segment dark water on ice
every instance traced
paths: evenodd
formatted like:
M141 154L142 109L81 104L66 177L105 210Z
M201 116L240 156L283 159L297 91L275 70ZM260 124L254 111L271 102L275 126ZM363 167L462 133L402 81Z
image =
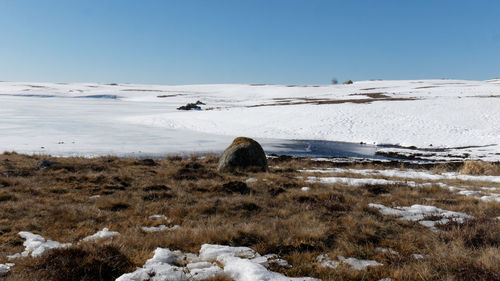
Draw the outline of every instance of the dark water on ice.
M321 157L348 158L357 158L381 160L396 160L393 158L385 157L380 155L376 155L377 147L378 146L365 144L330 141L314 140L284 140L280 143L275 140L272 141L268 140L261 140L261 144L263 145L266 154L287 155L299 157L312 157L317 158Z

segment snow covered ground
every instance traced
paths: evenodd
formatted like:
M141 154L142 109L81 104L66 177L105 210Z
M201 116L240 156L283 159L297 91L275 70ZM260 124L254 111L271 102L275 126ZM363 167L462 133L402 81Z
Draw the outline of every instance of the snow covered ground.
M385 153L396 152L402 155L419 153L425 159L454 159L464 157L494 161L500 161L500 80L478 81L448 80L414 80L410 81L363 81L348 85L303 86L293 85L197 85L177 86L80 83L76 84L0 82L0 131L0 150L28 153L48 153L58 155L149 155L190 152L222 151L234 137L242 135L262 139L267 147L275 147L292 139L323 140L396 146L378 148ZM177 107L199 100L205 103L200 111L177 111ZM427 149L401 148L396 145L408 147L413 146Z

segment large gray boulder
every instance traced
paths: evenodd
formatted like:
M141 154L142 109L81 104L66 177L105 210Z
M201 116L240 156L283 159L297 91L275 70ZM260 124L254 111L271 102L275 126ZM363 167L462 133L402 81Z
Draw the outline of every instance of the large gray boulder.
M268 169L267 160L264 151L259 143L252 139L244 137L237 137L233 142L223 153L220 158L217 170L222 172L240 170L250 169L254 171L267 171Z

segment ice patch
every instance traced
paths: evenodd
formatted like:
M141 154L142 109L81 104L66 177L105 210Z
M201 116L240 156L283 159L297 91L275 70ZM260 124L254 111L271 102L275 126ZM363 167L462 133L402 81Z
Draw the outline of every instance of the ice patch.
M120 234L119 232L111 231L110 232L108 228L103 228L103 230L99 231L96 233L92 235L86 237L81 240L83 241L88 241L104 239L111 238Z

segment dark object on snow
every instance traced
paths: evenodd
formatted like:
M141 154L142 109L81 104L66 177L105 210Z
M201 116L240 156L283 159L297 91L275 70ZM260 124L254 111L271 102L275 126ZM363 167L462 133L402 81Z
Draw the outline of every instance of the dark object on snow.
M266 172L268 169L267 160L264 151L259 143L252 139L244 137L237 137L233 142L223 153L220 158L218 166L218 171L231 171L247 169Z
M353 81L352 80L348 80L342 83L345 85L353 84Z
M40 169L46 168L62 164L59 162L47 160L43 160L37 163L37 168Z
M231 194L235 193L244 194L249 194L250 192L250 190L246 184L246 183L238 181L232 181L224 184L220 187L217 189L220 191Z
M179 107L177 110L201 110L201 107L198 105L204 105L206 104L198 100L196 103L188 103L187 105Z

